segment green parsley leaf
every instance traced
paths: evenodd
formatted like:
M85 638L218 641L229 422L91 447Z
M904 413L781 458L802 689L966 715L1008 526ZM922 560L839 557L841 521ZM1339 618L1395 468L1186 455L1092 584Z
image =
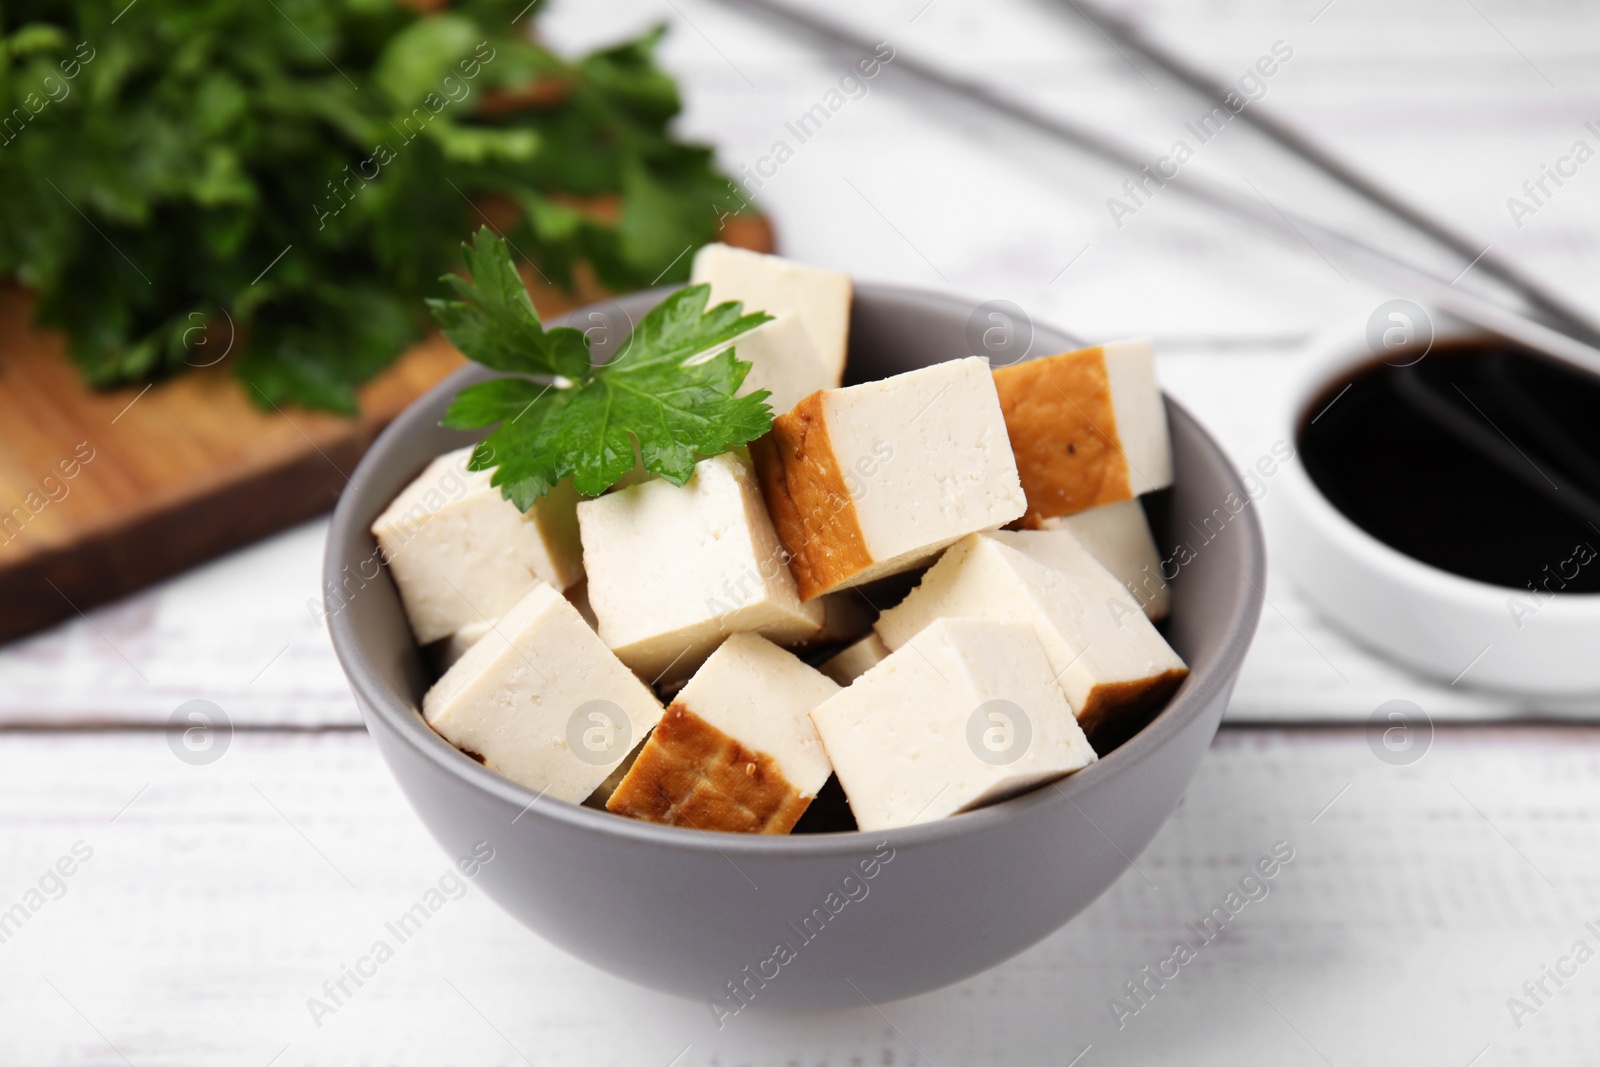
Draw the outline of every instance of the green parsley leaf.
M441 279L460 299L452 301L429 299L426 304L448 339L469 358L493 369L509 373L544 374L578 378L588 371L590 364L586 340L581 332L568 326L545 332L531 299L508 253L505 241L484 227L475 235L473 245L462 245L464 261L471 280L450 274Z
M470 469L495 469L491 482L524 511L566 476L584 496L598 496L642 462L645 469L679 486L689 481L697 458L719 454L767 433L773 421L766 390L735 396L751 365L738 359L729 343L772 318L761 312L745 314L737 301L707 309L709 285L690 286L672 294L644 316L608 362L592 366L585 334L570 328L543 329L504 243L484 228L464 251L472 281L448 275L444 280L461 299L428 303L451 342L475 362L516 375L544 375L546 382L518 376L494 379L460 390L441 424L461 430L497 426L472 454Z

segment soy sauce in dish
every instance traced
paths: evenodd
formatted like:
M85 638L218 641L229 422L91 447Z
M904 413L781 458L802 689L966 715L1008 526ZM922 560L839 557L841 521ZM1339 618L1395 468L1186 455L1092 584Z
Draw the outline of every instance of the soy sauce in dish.
M1310 405L1297 431L1304 469L1329 501L1365 532L1412 558L1464 577L1520 590L1531 588L1553 592L1600 592L1600 379L1497 338L1441 344L1420 356L1397 351L1338 380Z

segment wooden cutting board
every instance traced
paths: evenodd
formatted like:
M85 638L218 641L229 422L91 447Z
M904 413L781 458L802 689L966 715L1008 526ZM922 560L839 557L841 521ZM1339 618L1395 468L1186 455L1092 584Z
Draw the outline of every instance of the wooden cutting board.
M91 392L67 357L61 335L33 328L28 293L0 288L0 641L31 632L331 509L356 464L379 432L408 404L464 361L448 343L436 335L412 348L361 392L361 415L354 419L296 408L264 411L250 401L224 361L153 386ZM575 294L536 284L531 290L542 317L550 317L609 295L593 284L580 284ZM773 233L763 218L729 219L721 238L728 243L771 252Z

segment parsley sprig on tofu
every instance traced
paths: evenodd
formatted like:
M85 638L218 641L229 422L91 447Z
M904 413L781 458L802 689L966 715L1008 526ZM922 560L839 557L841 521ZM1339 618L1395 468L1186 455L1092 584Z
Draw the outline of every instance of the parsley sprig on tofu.
M442 423L458 430L496 427L472 454L469 469L495 469L491 482L524 511L558 482L569 475L580 494L598 496L642 463L646 470L680 486L689 480L697 458L719 454L765 434L773 422L766 389L735 396L751 365L738 359L730 343L772 318L761 312L745 314L739 302L708 307L709 285L690 286L673 293L644 316L607 362L593 364L586 334L571 327L544 328L503 240L484 228L462 249L469 279L451 275L443 279L457 299L427 301L447 338L469 359L507 375L461 389Z

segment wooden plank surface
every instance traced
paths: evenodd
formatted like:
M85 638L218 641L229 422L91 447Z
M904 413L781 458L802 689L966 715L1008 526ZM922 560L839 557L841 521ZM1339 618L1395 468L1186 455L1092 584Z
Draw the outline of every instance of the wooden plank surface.
M30 295L13 287L0 290L0 640L28 633L331 509L370 442L402 409L464 361L442 337L430 335L360 391L361 414L356 419L302 408L261 407L234 375L226 354L231 337L208 337L206 349L196 347L196 369L156 385L100 391L88 389L66 355L62 336L32 327ZM590 280L569 293L526 275L541 315L550 318L607 295ZM772 250L771 228L759 218L730 218L724 239L760 250Z
M306 1003L385 933L383 925L435 885L450 861L421 829L363 732L236 733L221 759L201 768L178 761L162 731L8 733L0 747L0 910L10 907L80 840L94 854L0 946L0 1062L11 1064L214 1066L582 1064L586 1067L1069 1064L1209 1065L1254 1062L1312 1067L1436 1063L1457 1067L1571 1063L1600 1044L1600 964L1589 962L1519 1028L1505 1002L1582 939L1600 947L1584 923L1600 920L1600 866L1592 846L1600 815L1600 729L1459 728L1440 732L1421 760L1402 768L1378 761L1361 730L1224 730L1176 814L1125 875L1079 919L1017 959L950 989L903 1002L799 1017L745 1013L720 1031L707 1008L617 981L543 943L470 887L318 1028ZM1224 931L1119 1027L1109 1004L1191 930L1280 841L1294 857Z

